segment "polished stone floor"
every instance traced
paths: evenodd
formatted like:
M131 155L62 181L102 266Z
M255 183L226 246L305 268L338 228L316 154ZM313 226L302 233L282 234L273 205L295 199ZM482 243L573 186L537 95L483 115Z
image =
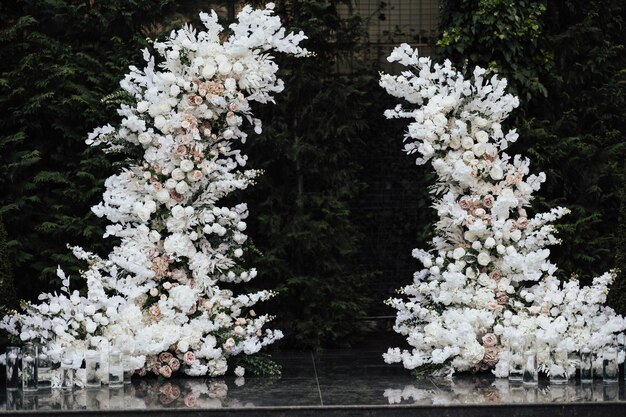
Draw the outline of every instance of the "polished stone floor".
M541 381L538 387L513 386L506 380L496 379L489 375L458 375L451 379L427 379L416 381L403 367L386 365L377 351L365 351L345 350L320 353L300 352L275 353L273 358L283 366L283 378L242 378L230 377L214 379L173 378L169 380L139 379L122 389L77 390L72 393L63 393L56 390L25 395L18 391L3 391L0 395L0 410L49 410L156 410L190 408L199 409L267 407L276 408L370 406L433 406L502 404L605 403L620 403L626 411L626 397L623 380L618 384L603 384L601 380L586 386L574 381L564 385L551 385Z

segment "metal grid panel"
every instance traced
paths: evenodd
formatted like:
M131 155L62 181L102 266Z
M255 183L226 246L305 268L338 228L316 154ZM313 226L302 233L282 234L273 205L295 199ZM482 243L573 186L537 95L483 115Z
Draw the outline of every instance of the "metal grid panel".
M402 43L407 43L420 50L420 54L427 55L431 52L438 36L439 0L354 0L349 4L340 5L340 12L345 16L356 13L362 17L367 27L368 41L365 58L383 67L387 65L386 58L394 47Z

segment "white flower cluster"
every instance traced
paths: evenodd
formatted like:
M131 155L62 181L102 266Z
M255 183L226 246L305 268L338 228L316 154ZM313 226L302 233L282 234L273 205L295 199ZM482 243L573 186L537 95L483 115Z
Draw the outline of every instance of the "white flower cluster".
M446 61L443 65L431 63L429 58L420 56L405 43L394 50L388 60L410 68L398 75L382 74L380 84L390 94L417 106L407 110L399 106L386 112L387 118L407 118L411 120L405 139L405 149L408 154L418 153L417 164L424 164L430 161L439 178L432 191L435 196L434 206L439 216L432 251L414 250L413 254L425 267L414 275L414 282L400 291L405 297L388 300L397 311L395 330L407 337L411 350L391 349L383 356L388 363L401 362L409 369L441 364L448 372L493 369L498 377L508 375L508 359L503 347L510 339L522 337L525 343L536 343L540 352L539 359L542 370L549 370L549 351L557 346L574 353L584 346L601 347L610 342L614 334L626 329L626 321L611 309L603 306L613 275L608 273L595 279L591 287L580 287L576 280L561 284L554 276L557 267L549 261L549 251L546 246L558 243L551 223L568 213L568 209L558 208L529 217L527 211L533 196L545 179L545 174L529 175L529 160L518 155L511 157L502 151L519 137L514 129L504 133L501 123L518 104L518 98L506 93L506 81L478 67L474 70L472 79L466 79Z
M116 128L109 125L96 129L86 141L92 145L105 145L107 151L131 147L142 153L140 162L107 179L103 201L92 210L111 221L104 235L118 237L121 241L104 260L77 247L75 255L88 261L86 298L70 292L65 282L63 294L44 294L39 305L29 304L25 313L6 317L0 326L25 340L41 340L59 361L61 352L72 354L78 367L85 349L95 346L117 345L136 360L138 373L153 372L166 378L179 370L189 375L223 375L227 370L227 357L241 353L252 354L283 336L281 332L263 329L271 316L257 316L252 307L274 295L268 290L238 296L221 284L249 281L257 275L257 270L244 268L239 264L247 237L245 233L248 210L244 203L229 207L218 204L222 198L253 183L258 171L244 168L247 158L235 147L238 141L245 142L247 135L241 128L245 120L251 123L258 134L262 123L253 117L250 106L251 101L272 102L272 94L283 90L271 50L304 57L309 53L298 45L306 37L302 34L286 33L270 2L262 11L244 7L226 39L215 12L200 15L206 30L199 32L188 26L173 32L164 42L154 42L156 57L145 51L146 66L142 69L134 67L120 84L134 99L134 104L120 106L121 124Z

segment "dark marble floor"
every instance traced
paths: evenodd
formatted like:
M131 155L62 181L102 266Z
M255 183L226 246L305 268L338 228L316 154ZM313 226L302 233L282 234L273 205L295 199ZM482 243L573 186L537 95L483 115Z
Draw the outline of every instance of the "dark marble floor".
M25 395L18 391L0 392L0 413L13 410L131 410L217 409L270 407L274 408L370 406L435 406L527 404L579 403L583 404L620 403L626 411L626 396L623 380L618 384L603 384L600 380L586 386L573 381L565 385L551 385L541 381L538 387L513 386L506 380L496 379L489 375L458 375L451 379L427 379L416 381L403 367L387 365L383 362L379 351L365 351L345 350L320 353L300 352L284 352L275 354L273 358L283 366L283 378L241 378L229 377L214 379L173 378L169 380L139 379L122 389L77 390L72 393L63 393L56 390Z

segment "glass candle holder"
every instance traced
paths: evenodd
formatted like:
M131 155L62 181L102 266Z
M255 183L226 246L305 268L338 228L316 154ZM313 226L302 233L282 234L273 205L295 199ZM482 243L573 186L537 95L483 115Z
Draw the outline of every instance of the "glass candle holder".
M62 391L68 392L73 391L74 387L74 378L75 370L73 367L73 362L71 358L64 356L61 361L61 383L60 387Z
M38 346L32 343L28 343L24 345L22 355L22 390L25 392L34 392L38 390Z
M124 383L124 376L122 355L120 351L112 348L109 352L108 361L108 365L109 369L108 373L109 379L108 383L110 388L116 388L123 387Z
M523 382L524 364L524 350L522 344L516 340L512 340L509 345L509 376L508 378L510 382Z
M568 374L567 370L568 364L568 354L566 350L561 348L555 348L551 353L551 361L549 370L550 372L549 379L551 384L563 384L567 383L568 379Z
M593 355L592 351L588 348L583 348L580 352L580 377L581 383L585 384L593 382Z
M617 351L616 347L612 345L609 345L604 348L603 353L603 383L617 383L619 379L619 373Z
M523 385L538 385L537 355L536 351L533 347L529 346L524 350L523 357L524 362L523 367Z
M123 374L124 384L126 385L131 384L132 380L132 376L134 373L133 365L129 358L125 356L124 355L123 362L123 368L124 376Z
M52 363L46 352L44 354L44 348L40 346L38 353L38 386L39 390L43 390L50 389L52 385Z
M10 346L6 348L6 390L18 390L20 387L20 376L21 348L19 347Z
M87 350L85 353L85 369L86 373L85 386L87 388L100 388L102 383L101 378L101 370L102 366L101 353L95 350Z
M622 363L619 365L622 370L622 374L626 381L626 335L622 333L617 335L618 358L618 363L621 359Z

